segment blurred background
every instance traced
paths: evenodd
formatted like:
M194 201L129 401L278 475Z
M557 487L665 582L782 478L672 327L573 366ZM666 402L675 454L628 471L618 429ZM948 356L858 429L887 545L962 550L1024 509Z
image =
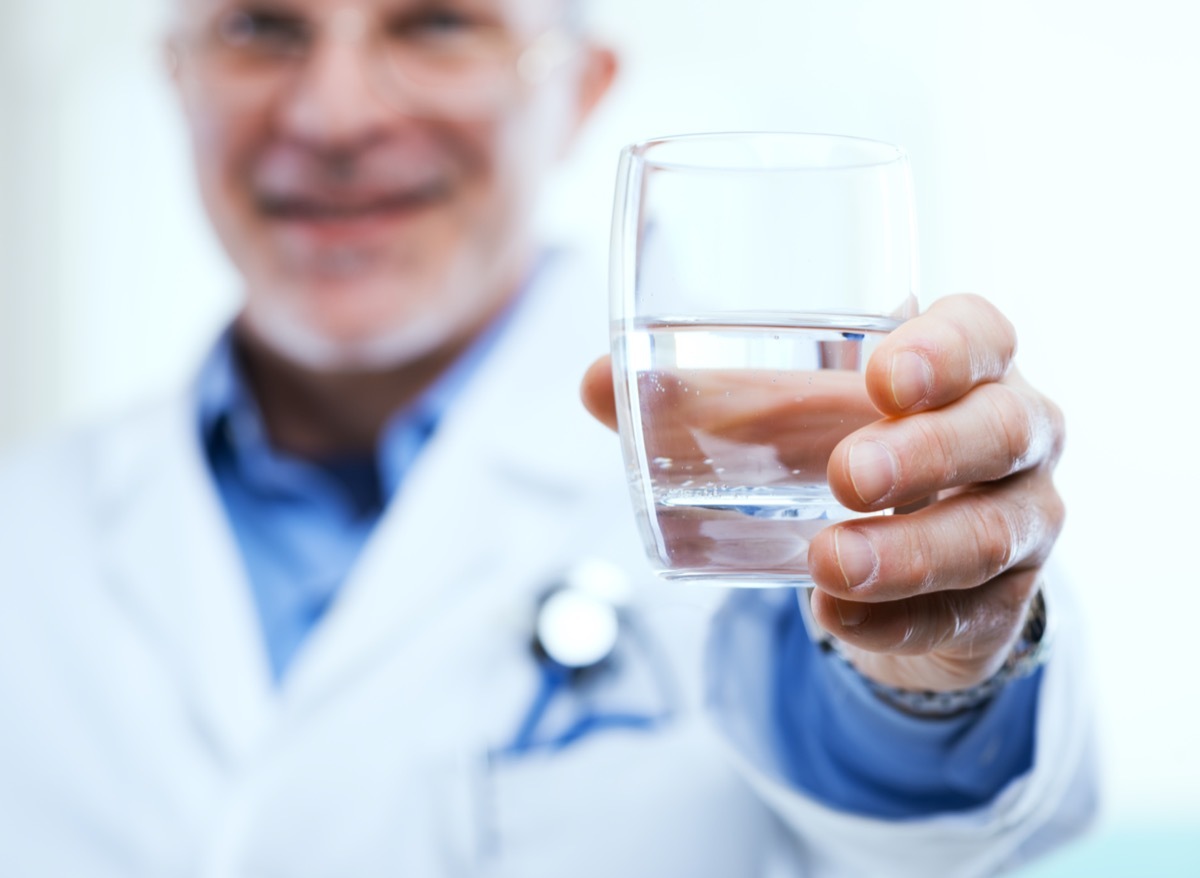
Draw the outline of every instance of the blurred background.
M662 134L721 129L788 129L844 133L898 142L912 155L920 224L923 300L966 289L990 296L1019 327L1022 371L1065 409L1070 433L1058 480L1070 513L1058 556L1085 604L1105 773L1105 813L1089 840L1030 871L1029 875L1200 875L1200 758L1195 751L1200 580L1192 550L1200 485L1191 330L1200 325L1200 5L1184 0L1017 0L965 3L948 0L591 0L594 25L625 53L625 72L615 95L560 173L543 218L549 235L604 253L616 159L623 143ZM200 213L158 43L165 0L5 0L0 5L0 448L92 418L183 380L237 303L238 288Z

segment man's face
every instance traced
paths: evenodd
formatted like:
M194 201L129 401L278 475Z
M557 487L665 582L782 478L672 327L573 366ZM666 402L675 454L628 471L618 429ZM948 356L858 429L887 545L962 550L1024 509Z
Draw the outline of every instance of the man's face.
M470 336L511 297L531 265L530 221L540 178L558 157L612 76L611 58L565 31L563 0L182 0L173 42L176 78L189 125L203 200L223 244L246 280L245 326L284 355L323 369L394 366Z

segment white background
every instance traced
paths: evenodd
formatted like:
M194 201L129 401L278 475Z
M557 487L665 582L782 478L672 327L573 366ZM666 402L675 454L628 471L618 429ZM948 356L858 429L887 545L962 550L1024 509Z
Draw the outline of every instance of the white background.
M1200 316L1200 7L1187 1L1021 0L966 2L927 0L592 0L599 29L625 50L627 66L619 88L561 175L547 209L547 226L599 251L604 249L618 147L649 136L705 129L793 129L838 132L899 142L912 155L921 227L924 299L964 289L989 295L1013 319L1021 335L1021 367L1067 411L1070 438L1058 481L1070 511L1059 554L1086 605L1106 770L1106 827L1167 824L1189 832L1200 827L1200 758L1196 754L1200 600L1195 499L1200 494L1193 339ZM236 301L236 282L208 234L192 191L180 127L160 70L155 35L161 0L6 0L0 8L0 445L92 416L184 376Z

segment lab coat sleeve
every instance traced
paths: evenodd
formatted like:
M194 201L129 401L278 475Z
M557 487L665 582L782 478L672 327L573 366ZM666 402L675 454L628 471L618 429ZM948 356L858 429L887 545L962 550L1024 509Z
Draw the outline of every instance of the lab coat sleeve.
M1005 785L991 800L978 807L892 821L840 810L821 802L788 781L773 683L781 655L771 629L779 613L771 611L770 602L796 598L786 590L757 601L731 600L715 617L707 651L707 699L709 713L735 764L758 793L802 842L816 876L988 876L1014 868L1082 831L1094 814L1097 800L1090 712L1077 617L1068 592L1058 587L1051 593L1059 624L1054 651L1039 688L1032 769Z

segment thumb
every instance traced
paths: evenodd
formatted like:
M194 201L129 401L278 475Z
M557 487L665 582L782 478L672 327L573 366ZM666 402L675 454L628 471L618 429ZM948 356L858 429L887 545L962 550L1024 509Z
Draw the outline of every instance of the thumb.
M588 411L603 424L615 431L617 427L615 395L611 367L611 358L606 355L595 361L586 371L581 386L581 398Z

